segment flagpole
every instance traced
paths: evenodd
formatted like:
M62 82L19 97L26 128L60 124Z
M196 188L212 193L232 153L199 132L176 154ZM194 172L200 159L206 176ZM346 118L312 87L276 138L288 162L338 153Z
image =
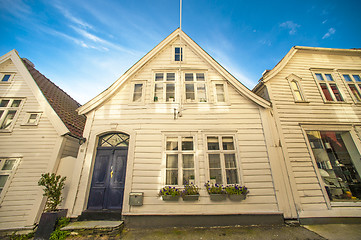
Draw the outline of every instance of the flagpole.
M182 0L180 0L180 29L182 29Z

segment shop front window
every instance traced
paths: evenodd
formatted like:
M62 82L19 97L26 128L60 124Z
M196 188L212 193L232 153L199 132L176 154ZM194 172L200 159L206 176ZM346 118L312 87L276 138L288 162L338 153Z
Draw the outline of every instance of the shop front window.
M361 170L361 163L360 156L349 132L339 131L307 131L307 135L321 176L324 182L327 193L331 201L357 201L361 200L361 180L360 176Z

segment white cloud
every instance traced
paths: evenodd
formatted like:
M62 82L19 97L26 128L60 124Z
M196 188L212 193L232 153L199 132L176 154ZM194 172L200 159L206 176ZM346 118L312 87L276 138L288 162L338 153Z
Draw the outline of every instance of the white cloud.
M328 31L322 38L323 39L329 38L331 35L335 34L336 30L334 28L330 28Z
M89 24L81 19L71 14L68 10L57 4L54 4L54 7L58 9L67 19L76 24L80 26L85 29L93 29L93 27Z
M323 21L322 24L324 24L329 20L327 19Z
M279 25L282 29L283 28L291 30L289 32L290 35L294 35L296 33L297 29L298 28L302 25L297 24L292 21L287 21L282 23Z

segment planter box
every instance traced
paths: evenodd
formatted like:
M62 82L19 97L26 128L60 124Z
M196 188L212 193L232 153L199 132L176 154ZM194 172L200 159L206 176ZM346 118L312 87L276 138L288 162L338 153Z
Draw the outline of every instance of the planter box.
M227 195L225 194L210 194L210 199L213 201L222 201L226 200Z
M51 234L55 229L55 225L58 218L65 217L67 213L67 209L60 209L60 210L52 212L46 212L42 213L38 227L34 237L35 240L40 239L49 239Z
M198 194L196 195L186 195L182 196L183 200L186 201L198 201L200 195Z
M246 195L242 194L239 195L233 194L229 195L228 196L231 201L241 201L245 199L246 199Z
M179 200L179 196L164 195L162 197L163 201L178 201Z

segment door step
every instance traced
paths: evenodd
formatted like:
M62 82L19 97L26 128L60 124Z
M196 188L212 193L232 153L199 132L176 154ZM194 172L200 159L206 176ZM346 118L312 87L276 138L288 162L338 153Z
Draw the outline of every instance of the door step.
M114 239L118 239L121 234L124 227L124 225L123 221L76 221L70 223L66 226L60 229L63 231L69 231L71 236L82 236L88 239L88 238L92 239L96 237L95 239L99 239L97 237L101 238L104 234L105 235L109 237L114 237Z
M96 221L100 220L107 221L120 221L121 219L121 211L119 210L86 210L82 212L82 213L78 218L77 220L80 221Z

